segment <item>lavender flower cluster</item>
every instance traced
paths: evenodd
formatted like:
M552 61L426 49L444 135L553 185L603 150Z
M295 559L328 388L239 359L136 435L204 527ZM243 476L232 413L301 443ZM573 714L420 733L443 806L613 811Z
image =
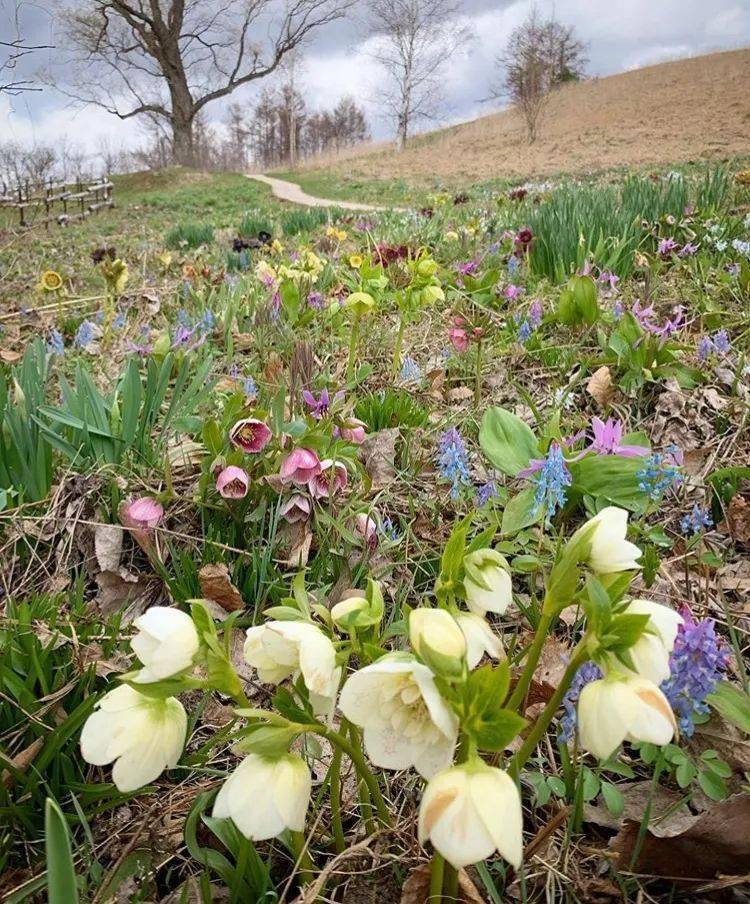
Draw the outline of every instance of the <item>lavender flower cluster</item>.
M438 466L441 476L451 482L451 497L456 500L459 496L462 484L469 487L470 483L468 455L465 443L458 430L453 426L442 434L439 445Z

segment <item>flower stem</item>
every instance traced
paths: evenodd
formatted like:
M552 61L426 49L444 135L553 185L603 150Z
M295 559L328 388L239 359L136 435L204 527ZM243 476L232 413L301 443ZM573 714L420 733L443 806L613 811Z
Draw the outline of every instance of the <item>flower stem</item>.
M351 381L354 375L354 371L358 339L360 322L360 315L355 314L352 321L349 348L347 371L347 381Z
M332 819L332 829L337 853L343 852L345 848L345 841L341 813L341 763L342 753L340 747L335 747L333 754L329 775L330 787L330 799Z
M526 762L544 735L560 705L580 665L587 659L589 654L584 637L577 646L566 670L557 688L518 751L511 759L507 770L512 777L517 778Z
M291 837L293 850L295 858L295 866L299 869L300 880L301 884L305 885L312 881L314 865L310 856L306 839L304 833L300 831L291 831Z
M522 707L541 654L544 642L549 632L554 616L542 610L538 626L533 640L527 654L524 669L505 708L517 711Z
M446 862L444 871L443 888L443 900L452 904L457 904L458 900L458 871L450 864Z
M392 367L392 376L394 380L398 375L401 364L401 353L405 328L405 319L403 311L400 314L399 324L394 347Z
M476 361L475 384L475 388L474 399L475 407L479 408L481 397L482 362L482 343L480 339L476 344Z
M444 872L445 868L445 861L442 855L435 852L432 859L430 877L430 887L429 891L428 904L439 904L442 900Z

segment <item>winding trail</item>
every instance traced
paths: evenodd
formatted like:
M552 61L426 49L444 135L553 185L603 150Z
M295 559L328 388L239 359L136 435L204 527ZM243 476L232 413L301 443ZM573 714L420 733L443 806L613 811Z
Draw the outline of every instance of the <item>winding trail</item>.
M370 211L399 210L404 208L374 205L357 202L350 202L316 197L306 193L298 184L284 180L260 174L247 174L250 179L264 183L270 187L274 196L278 199L310 207L335 207L349 210Z

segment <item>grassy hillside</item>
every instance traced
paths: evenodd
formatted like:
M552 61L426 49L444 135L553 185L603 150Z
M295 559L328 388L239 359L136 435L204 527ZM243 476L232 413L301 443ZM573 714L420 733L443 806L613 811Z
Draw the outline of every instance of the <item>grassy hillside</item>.
M344 192L346 186L374 180L407 179L415 183L456 182L502 178L531 178L566 172L583 173L627 166L634 167L726 159L750 154L750 48L667 63L560 88L550 99L539 139L531 146L526 140L521 115L511 109L416 138L405 152L398 154L388 147L371 148L330 164L307 167L302 176L305 186L337 181Z

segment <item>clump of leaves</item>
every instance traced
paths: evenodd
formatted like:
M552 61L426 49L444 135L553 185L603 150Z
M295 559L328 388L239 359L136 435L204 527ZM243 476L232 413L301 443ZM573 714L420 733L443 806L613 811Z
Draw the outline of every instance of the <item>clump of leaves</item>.
M188 248L192 249L212 243L214 238L214 231L212 226L208 224L186 223L174 227L167 234L165 240L167 247L175 249L182 248Z
M375 393L369 394L360 400L355 407L355 416L366 423L370 432L376 432L383 429L398 427L425 427L428 421L428 411L405 390L388 389Z

